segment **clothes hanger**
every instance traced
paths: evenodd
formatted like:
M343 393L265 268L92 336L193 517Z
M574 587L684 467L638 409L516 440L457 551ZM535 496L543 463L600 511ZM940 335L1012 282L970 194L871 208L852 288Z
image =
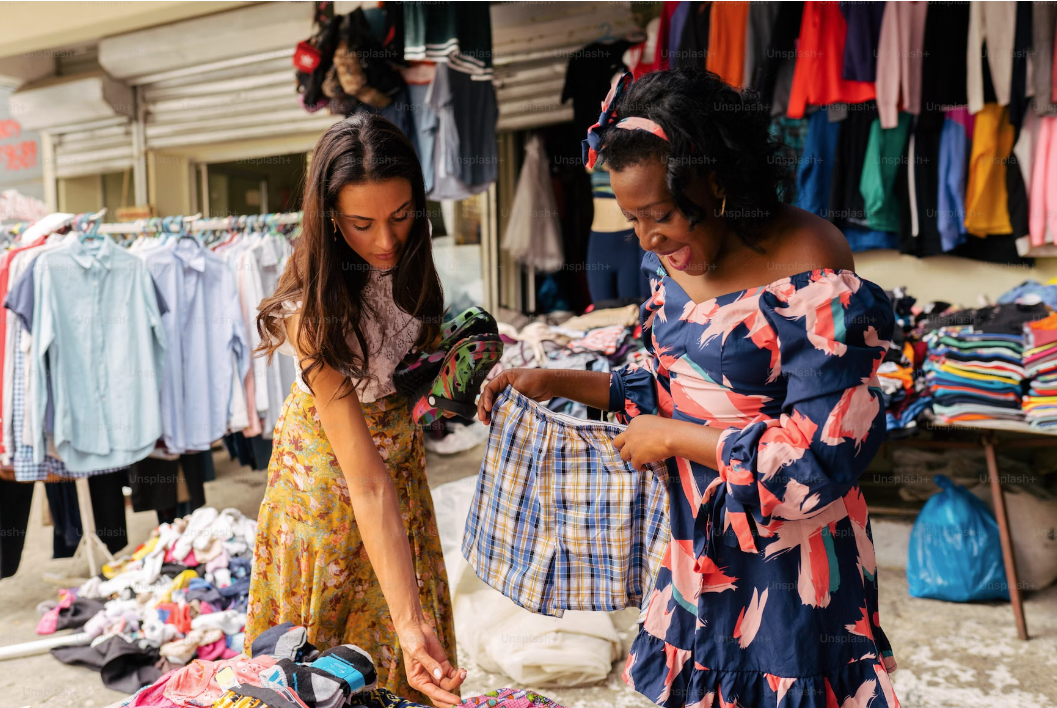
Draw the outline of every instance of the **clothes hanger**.
M78 227L80 234L79 238L82 243L89 240L93 240L102 239L103 237L98 231L99 225L107 210L105 207L97 213L90 215L82 215L79 220Z

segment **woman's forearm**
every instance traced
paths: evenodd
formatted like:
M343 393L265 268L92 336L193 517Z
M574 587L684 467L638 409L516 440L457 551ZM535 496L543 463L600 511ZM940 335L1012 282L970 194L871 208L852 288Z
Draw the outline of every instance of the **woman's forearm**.
M549 388L555 398L566 398L603 411L609 411L610 373L567 369L549 370L550 375Z
M665 438L665 446L670 456L683 458L706 466L715 469L717 465L717 448L722 430L686 421L669 420L666 425Z
M370 519L370 523L358 522L357 527L389 608L396 629L406 626L413 626L420 620L423 614L418 592L419 584L414 569L413 559L396 491L393 482L389 480L376 488L359 490L354 495L350 486L350 495L355 519Z
M421 619L422 612L410 546L395 487L373 441L355 393L341 399L332 396L341 380L340 374L327 369L315 377L312 384L317 393L315 401L322 426L346 481L354 516L366 551L397 629L414 624Z

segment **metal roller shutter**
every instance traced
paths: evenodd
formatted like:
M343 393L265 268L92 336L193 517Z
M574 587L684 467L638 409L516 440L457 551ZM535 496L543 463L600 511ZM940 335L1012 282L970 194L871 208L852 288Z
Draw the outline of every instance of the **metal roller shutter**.
M498 131L509 131L535 128L571 120L573 116L571 103L562 104L560 100L569 59L574 52L593 42L624 37L638 30L632 16L630 2L566 2L562 3L496 3L491 6L495 81L499 110Z
M113 76L136 88L138 109L144 120L144 141L146 150L163 150L247 140L320 133L341 118L323 113L308 114L299 103L292 60L295 45L312 33L312 4L277 2L258 5L105 39L100 43L99 62ZM164 52L150 51L154 47L164 47Z
M292 60L293 48L288 48L224 63L222 67L205 65L136 80L140 104L145 113L145 141L147 149L162 149L301 133L320 133L342 117L321 113L309 114L301 107L296 90Z
M75 126L62 126L49 129L56 166L55 178L68 178L126 170L133 166L132 124L128 118L120 117L89 123L82 123Z

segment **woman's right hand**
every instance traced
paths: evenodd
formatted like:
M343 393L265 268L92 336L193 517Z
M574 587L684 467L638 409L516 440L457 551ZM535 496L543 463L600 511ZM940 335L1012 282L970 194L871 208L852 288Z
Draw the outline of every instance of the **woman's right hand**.
M521 368L516 368L503 371L485 385L478 400L478 415L480 420L486 424L490 424L491 412L496 397L509 385L523 395L537 402L542 402L554 397L551 383L553 380L554 370Z

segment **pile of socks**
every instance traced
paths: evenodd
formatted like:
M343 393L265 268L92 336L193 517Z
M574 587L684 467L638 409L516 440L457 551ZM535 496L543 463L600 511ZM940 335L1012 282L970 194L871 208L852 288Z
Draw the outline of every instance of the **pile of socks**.
M1044 430L1057 428L1057 312L1044 319L1028 323L1024 326L1025 338L1023 357L1024 373L1029 382L1027 394L1023 397L1023 408L1027 422L1035 429Z
M1022 360L1024 335L999 332L983 332L969 325L942 327L928 334L925 339L928 347L928 359L924 367L936 417L943 423L991 419L1023 421L1024 415L1021 409L1021 384L1025 376Z

